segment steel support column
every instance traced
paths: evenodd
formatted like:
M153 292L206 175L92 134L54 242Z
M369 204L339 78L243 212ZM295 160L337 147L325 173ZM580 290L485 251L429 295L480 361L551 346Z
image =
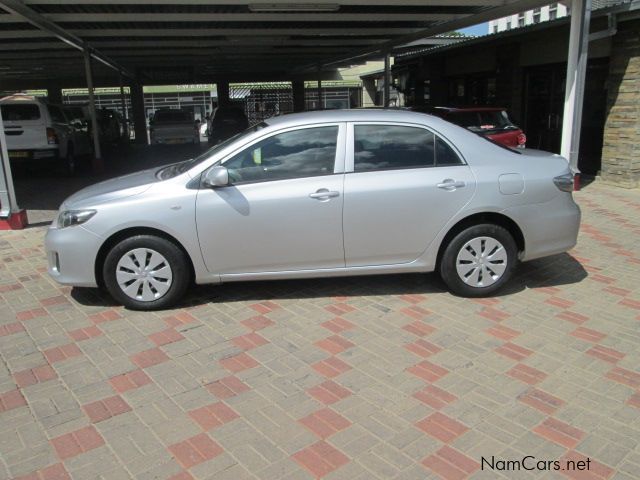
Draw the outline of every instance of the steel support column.
M591 11L591 0L571 0L571 18L564 107L561 148L561 154L569 160L571 168L578 178L580 172L578 167L580 138L587 62L588 58L589 30Z
M384 60L384 77L383 104L384 108L388 108L390 105L390 98L391 76L391 72L390 68L391 68L390 64L391 56L389 52L386 52Z
M230 102L230 96L229 81L216 81L217 96L217 100L218 106L223 105L228 105Z
M89 50L85 48L84 55L85 71L87 83L89 102L89 111L92 128L92 133L94 149L94 155L92 163L93 172L103 172L104 166L102 159L99 137L99 129L97 119L95 104L95 98L93 84L93 78L91 64L91 55Z
M20 229L25 227L27 223L27 219L25 211L18 208L13 182L4 129L1 113L0 111L0 230L5 229Z
M323 102L322 85L322 71L321 67L318 67L317 75L317 109L319 110L323 110L324 108Z
M293 106L294 112L301 112L305 110L305 82L302 80L292 80L292 86Z
M147 129L143 87L140 83L135 82L130 85L130 94L132 110L132 117L134 125L135 137L135 144L148 145L148 134Z
M124 89L123 76L121 72L119 72L119 79L120 99L122 112L122 116L125 121L128 121L128 114L127 110L125 94Z

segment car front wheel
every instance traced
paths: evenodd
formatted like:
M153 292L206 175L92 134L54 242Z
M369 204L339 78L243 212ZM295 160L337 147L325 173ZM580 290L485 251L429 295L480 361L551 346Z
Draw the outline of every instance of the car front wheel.
M440 263L440 273L443 280L452 292L458 295L466 297L484 297L492 294L501 288L510 279L517 263L517 246L511 234L501 226L490 224L481 224L466 228L455 236L446 247Z
M155 310L169 307L176 303L184 294L190 282L190 271L188 261L183 251L169 240L151 235L137 235L121 241L112 248L107 255L104 263L103 274L104 283L111 295L126 307L137 310Z

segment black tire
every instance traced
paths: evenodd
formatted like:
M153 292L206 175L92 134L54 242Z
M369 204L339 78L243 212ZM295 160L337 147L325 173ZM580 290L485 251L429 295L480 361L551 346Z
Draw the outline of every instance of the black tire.
M108 291L114 299L128 308L135 310L156 310L171 307L182 298L191 282L191 272L188 260L184 252L172 242L163 238L151 235L137 235L125 239L114 246L107 254L103 267L103 281ZM157 299L149 301L138 300L125 293L118 283L116 276L116 270L119 262L126 254L135 249L151 249L164 257L169 265L172 277L168 290Z
M510 233L503 227L493 224L479 224L467 228L456 235L446 246L439 265L439 271L442 279L452 293L465 297L481 297L490 296L501 288L509 281L518 262L518 249L515 241ZM458 254L468 242L479 237L487 237L495 240L501 244L506 254L506 267L500 277L488 286L471 285L463 280L457 269ZM497 266L488 265L489 269L493 268L497 270ZM480 268L480 273L484 269Z

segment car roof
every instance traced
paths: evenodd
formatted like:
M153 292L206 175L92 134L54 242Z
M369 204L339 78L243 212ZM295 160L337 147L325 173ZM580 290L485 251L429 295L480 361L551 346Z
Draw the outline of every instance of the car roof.
M322 110L288 114L269 118L264 122L270 126L285 126L288 124L294 125L320 123L363 121L379 121L383 122L388 121L395 122L424 123L426 113L413 112L408 110L392 109L358 109L342 110L338 109L336 110Z

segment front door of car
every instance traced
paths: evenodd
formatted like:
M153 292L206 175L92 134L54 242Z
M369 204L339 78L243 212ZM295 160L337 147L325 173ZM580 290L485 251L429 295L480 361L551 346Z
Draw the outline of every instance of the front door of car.
M424 252L442 228L472 197L475 187L475 179L470 169L447 141L428 129L415 125L387 124L356 124L349 126L350 150L347 156L345 180L344 225L346 267L403 264L413 262Z
M260 139L222 162L229 172L230 185L216 188L201 188L197 195L196 216L198 236L204 260L209 271L218 274L234 274L293 271L344 267L344 252L342 226L345 139L346 126L342 124L323 124L310 127L284 130Z

